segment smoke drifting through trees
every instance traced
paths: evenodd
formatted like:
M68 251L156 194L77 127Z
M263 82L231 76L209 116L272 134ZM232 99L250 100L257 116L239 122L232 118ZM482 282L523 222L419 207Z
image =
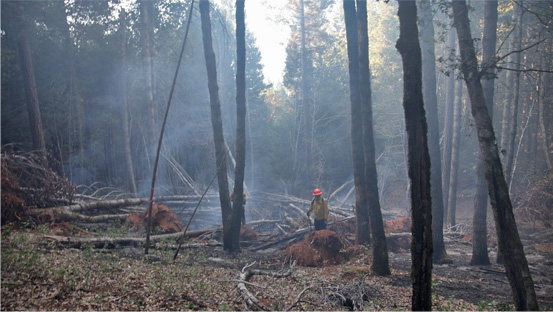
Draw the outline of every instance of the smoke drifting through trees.
M68 2L60 8L60 2L26 1L25 19L31 26L28 31L46 148L51 158L63 164L63 173L77 184L109 186L131 192L125 173L124 139L119 118L121 63L120 7L109 1ZM299 37L292 37L287 44L286 69L282 87L267 85L263 80L261 56L249 28L246 1L247 157L245 176L246 193L261 190L309 197L303 182L298 179L296 162L290 155L305 154L305 147L300 144L299 89L301 85ZM349 95L345 35L340 3L325 1L323 6L305 1L305 13L322 12L306 24L306 42L311 76L312 182L329 194L352 179L351 146L349 139ZM186 50L162 149L156 196L167 194L188 194L203 190L215 172L204 62L202 52L199 12L195 10L190 36L190 47ZM401 105L401 60L393 45L398 37L397 4L369 1L368 9L372 95L379 193L383 210L396 209L407 210L404 123ZM511 191L516 198L550 166L543 155L550 155L552 126L551 97L551 32L552 8L549 2L524 1L523 35L521 45L520 99L516 127L530 121L525 132L516 131L515 146L520 146L517 164L513 169ZM139 3L131 1L127 10L126 66L129 140L137 191L140 196L148 195L152 158L148 151L154 148L149 140L148 101L144 95L143 26ZM17 150L33 150L29 119L24 105L25 99L18 51L17 2L7 1L2 6L2 144L13 144ZM158 113L156 123L160 127L161 107L167 97L189 1L182 2L149 1L154 83L152 94ZM235 45L232 7L221 4L212 6L214 49L217 60L224 131L230 150L234 154L235 130ZM473 122L464 105L460 127L460 148L456 198L456 222L465 222L471 214L477 151ZM437 10L434 14L437 68L436 79L437 108L441 149L450 141L443 136L446 127L445 114L446 83L449 77L459 78L447 61L456 61L444 40L451 31L449 17L443 12ZM512 2L502 0L499 4L498 43L499 69L497 73L494 126L498 135L505 104L511 96L506 83L507 68L515 68L503 57L512 52L509 43L514 35L511 19L515 8ZM475 9L469 13L474 36L480 37L483 25L483 2L472 3ZM291 7L289 12L272 12L284 16L298 14L297 7ZM294 17L281 26L300 28ZM343 197L351 190L351 184L336 196ZM539 74L532 69L546 70Z

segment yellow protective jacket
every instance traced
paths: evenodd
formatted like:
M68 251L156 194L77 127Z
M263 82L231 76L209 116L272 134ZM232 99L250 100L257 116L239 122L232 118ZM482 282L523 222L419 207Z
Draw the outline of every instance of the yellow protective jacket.
M246 194L244 191L243 196L243 206L247 205L246 204L247 196L246 198ZM234 192L231 192L230 197L230 201L233 202L234 202Z
M328 202L325 198L321 197L320 198L320 199L313 198L311 205L308 211L309 212L314 211L314 216L316 220L327 220L328 218L329 211L328 206Z

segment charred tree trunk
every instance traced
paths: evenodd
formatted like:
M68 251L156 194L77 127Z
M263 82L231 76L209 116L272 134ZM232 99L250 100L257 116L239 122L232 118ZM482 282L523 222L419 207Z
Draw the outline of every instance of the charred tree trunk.
M208 0L200 0L199 5L201 16L201 24L204 50L207 72L211 112L211 119L213 130L214 141L216 157L216 166L222 215L223 229L223 243L225 251L234 252L240 250L239 241L239 236L232 232L235 230L230 222L232 215L227 177L226 154L221 113L220 99L219 99L215 56L212 43L212 38L210 16L210 4Z
M507 277L511 286L514 303L517 310L530 310L535 311L539 310L534 285L518 232L506 181L502 169L491 119L486 108L486 104L478 70L478 66L469 24L468 12L465 0L453 0L453 10L454 25L457 29L462 62L461 66L471 101L471 112L475 121L481 153L483 158L486 179L497 231L499 250L503 256Z
M422 60L417 27L417 10L415 1L405 0L399 0L398 14L400 25L400 36L396 44L397 49L401 55L403 63L403 73L404 89L403 101L408 139L408 150L409 176L411 183L412 234L411 251L412 265L411 269L412 291L412 310L430 311L432 307L431 289L432 273L432 211L430 159L427 141L427 129L422 90Z
M347 46L350 89L351 113L351 131L352 151L354 178L354 182L356 193L356 202L355 206L356 222L356 239L358 244L365 245L370 243L370 233L366 178L365 177L365 171L363 141L363 126L360 87L358 36L355 2L350 0L343 0L344 17L346 26Z
M418 8L421 16L419 20L422 58L423 94L425 108L428 124L428 147L432 166L431 171L432 217L433 221L432 226L434 252L433 259L433 263L441 263L448 260L443 237L443 230L444 210L442 186L442 171L440 151L440 133L438 117L438 102L436 94L436 65L434 37L434 30L432 6L430 0L420 0Z
M245 73L246 61L245 27L244 0L236 0L236 30L237 52L237 67L236 80L237 94L236 98L237 108L236 141L236 155L235 178L235 183L232 207L230 224L233 229L230 234L238 236L238 237L231 240L239 240L239 237L242 216L245 214L244 207L244 200L243 196L244 192L244 180L246 149L246 77Z
M472 265L491 265L488 255L487 242L487 217L488 199L486 191L487 187L484 172L484 164L480 152L476 170L476 187L474 201L473 236L473 250L471 262ZM489 116L493 121L495 69L491 66L495 52L497 36L497 23L498 19L497 8L498 4L496 0L488 0L485 3L483 40L483 64L486 66L484 79L482 86Z
M127 186L133 194L137 195L137 190L136 186L131 152L130 137L128 123L128 109L127 96L126 53L126 43L127 39L126 34L126 11L123 9L120 16L121 46L121 76L119 82L120 82L121 128L121 133L124 141L123 150L125 157L125 173Z
M375 152L371 90L371 78L369 60L369 49L367 18L367 0L357 0L357 15L359 54L360 89L361 107L363 123L364 158L365 168L366 190L368 201L369 217L372 237L373 259L371 266L372 271L378 275L390 275L388 252L379 196Z

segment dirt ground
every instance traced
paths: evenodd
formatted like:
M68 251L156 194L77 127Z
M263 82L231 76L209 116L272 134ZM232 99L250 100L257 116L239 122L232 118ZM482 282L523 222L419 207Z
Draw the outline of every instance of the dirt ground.
M254 276L247 286L262 303L274 310L409 310L411 293L410 266L410 255L404 241L398 244L399 248L389 254L392 276L380 277L370 274L370 250L359 248L353 251L346 236L329 231L312 232L291 243L287 251L272 249L254 251L250 242L245 244L240 254L228 254L218 247L200 245L182 250L176 261L172 261L174 250L171 244L159 244L150 255L144 256L142 248L92 249L59 249L53 245L45 245L43 241L28 238L25 233L9 234L2 230L2 287L1 310L239 310L248 310L236 287L240 272L246 268L269 272L283 272L289 270L293 259L290 250L299 245L301 254L308 255L308 248L319 254L312 263L298 263L288 278L276 278L265 276ZM501 265L469 266L472 251L469 228L457 232L449 231L445 234L446 250L453 263L433 266L433 310L513 310L510 288ZM553 310L553 230L521 227L520 232L525 248L541 310ZM387 232L404 232L408 222L402 218L387 225ZM341 254L334 263L319 259L334 256L320 251L328 247ZM491 238L489 259L495 262L496 252ZM63 235L65 227L61 226L52 229ZM335 231L350 229L350 225L344 224Z

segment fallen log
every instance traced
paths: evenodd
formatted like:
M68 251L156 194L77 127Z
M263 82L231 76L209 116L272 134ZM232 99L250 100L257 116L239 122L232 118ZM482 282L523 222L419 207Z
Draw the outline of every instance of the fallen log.
M96 248L113 248L116 246L136 246L145 243L145 238L139 237L140 238L132 237L115 238L103 237L72 237L53 235L40 235L39 238L41 238L58 243L60 247L73 248L79 248L93 246ZM182 232L168 234L156 235L150 236L150 242L158 242L167 239L177 239L182 236ZM221 231L221 229L205 229L203 230L187 231L185 237L193 238L194 237L198 237L207 233ZM34 233L29 235L37 237Z
M132 198L128 199L108 200L102 201L77 203L72 205L65 206L61 206L49 208L39 208L29 210L33 213L38 214L49 211L57 211L58 213L77 212L81 212L91 210L96 210L125 207L141 205L146 203L149 201L145 198Z

